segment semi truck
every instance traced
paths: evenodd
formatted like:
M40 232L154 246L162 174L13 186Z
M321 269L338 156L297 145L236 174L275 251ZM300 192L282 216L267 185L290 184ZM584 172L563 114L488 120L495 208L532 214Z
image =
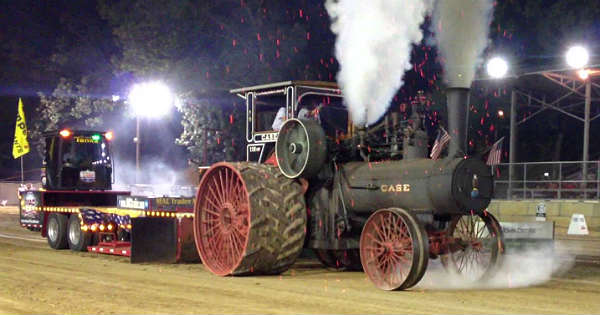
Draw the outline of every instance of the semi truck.
M70 249L74 251L86 251L130 257L132 262L142 262L161 261L165 262L198 261L193 238L192 220L193 216L193 198L175 197L155 197L133 196L127 191L111 191L114 175L113 162L110 147L113 134L109 132L63 129L44 134L45 148L41 177L42 189L19 190L20 222L23 227L40 232L42 236L47 238L49 246L54 249Z

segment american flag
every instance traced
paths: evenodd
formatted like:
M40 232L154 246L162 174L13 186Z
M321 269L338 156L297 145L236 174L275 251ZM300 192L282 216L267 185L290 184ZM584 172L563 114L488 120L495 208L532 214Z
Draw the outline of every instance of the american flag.
M495 142L492 146L489 153L486 164L489 165L495 165L500 164L502 151L502 147L504 138L503 136L502 138Z
M87 208L83 208L85 209L80 209L80 210L84 223L86 224L101 223L103 218L102 213L101 213L93 209Z
M431 151L430 155L431 159L436 160L440 155L445 145L450 141L451 137L443 127L440 127L440 130L438 130L438 134Z

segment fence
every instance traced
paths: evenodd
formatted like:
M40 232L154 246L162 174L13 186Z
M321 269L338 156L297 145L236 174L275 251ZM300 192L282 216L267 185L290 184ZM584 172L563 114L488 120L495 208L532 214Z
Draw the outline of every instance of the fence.
M21 181L0 181L0 206L9 205L11 206L18 205L18 201L17 192L21 186ZM31 188L40 188L42 183L37 182L27 181L23 183Z
M514 163L505 163L498 165L495 171L495 199L565 199L598 200L600 196L600 161L593 161L587 162L576 161L572 162L536 162Z

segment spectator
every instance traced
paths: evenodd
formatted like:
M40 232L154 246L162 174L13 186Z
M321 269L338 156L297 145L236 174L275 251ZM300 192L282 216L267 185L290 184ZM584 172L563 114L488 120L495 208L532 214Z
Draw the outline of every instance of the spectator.
M319 115L319 111L322 105L321 104L315 108L309 108L313 106L303 106L298 113L297 118L305 120L316 120L320 123ZM279 131L285 121L285 107L281 107L278 111L272 125L272 130Z
M285 120L285 111L286 111L285 107L281 107L278 111L272 125L272 129L276 131L279 131Z

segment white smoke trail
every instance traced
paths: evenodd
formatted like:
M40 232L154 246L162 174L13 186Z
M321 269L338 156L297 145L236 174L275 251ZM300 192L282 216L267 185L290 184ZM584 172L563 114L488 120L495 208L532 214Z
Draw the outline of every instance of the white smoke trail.
M553 276L562 274L572 268L575 262L574 257L570 255L562 254L556 252L553 245L548 245L514 251L505 255L501 267L490 279L475 281L465 279L465 277L447 272L439 262L439 260L430 261L427 271L423 279L417 284L416 288L429 289L488 289L525 287L540 284L550 280Z
M481 61L480 56L487 46L489 26L492 16L493 0L437 0L435 7L432 27L440 54L443 58L444 80L451 87L462 87L469 88L474 77L476 68Z
M135 163L133 163L115 158L115 182L112 189L119 190L131 191L132 195L152 197L163 196L193 196L195 187L189 183L183 182L184 178L183 173L172 168L161 161L153 160L147 160L142 163L138 178L139 185L135 185L136 170Z
M351 116L356 125L373 124L385 113L394 95L402 85L404 72L411 68L410 59L412 45L421 41L423 36L420 27L431 6L430 0L405 0L401 1L381 0L327 0L325 6L332 20L332 31L337 35L335 51L340 67L337 79L342 91Z

